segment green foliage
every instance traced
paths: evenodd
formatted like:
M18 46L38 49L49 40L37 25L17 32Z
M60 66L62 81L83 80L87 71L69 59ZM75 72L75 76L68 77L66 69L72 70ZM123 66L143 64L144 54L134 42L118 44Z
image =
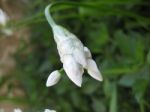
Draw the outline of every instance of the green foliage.
M68 28L72 32L73 32L82 40L85 45L89 47L102 73L104 80L102 83L92 79L86 72L84 75L82 88L76 87L68 78L65 74L58 84L50 88L46 88L45 83L48 76L55 69L61 68L62 64L60 62L56 47L51 30L43 14L45 6L49 4L50 1L36 0L32 0L26 11L25 19L15 24L20 28L25 25L29 26L31 32L30 45L23 43L25 45L19 49L16 55L17 63L17 68L14 74L20 81L26 93L26 95L29 106L36 110L46 108L56 109L59 112L125 112L150 112L150 86L149 88L150 79L150 26L149 10L148 8L150 4L143 0L93 0L87 0L89 1L81 0L78 1L79 5L73 8L60 6L54 7L52 11L56 22ZM80 6L80 4L86 3L90 4L94 8ZM0 79L0 84L6 80L7 79ZM147 11L142 10L142 6L148 9Z

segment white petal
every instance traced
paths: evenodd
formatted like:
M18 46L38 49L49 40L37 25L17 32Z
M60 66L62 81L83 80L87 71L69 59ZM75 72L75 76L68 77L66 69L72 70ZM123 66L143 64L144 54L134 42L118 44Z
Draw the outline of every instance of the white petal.
M57 46L58 53L60 57L60 60L63 64L63 55L58 48Z
M57 112L54 110L44 109L46 110L43 112Z
M22 110L18 108L14 109L14 112L22 112Z
M100 71L99 71L97 66L94 60L92 59L88 59L88 61L87 70L90 76L97 80L102 81L103 79L101 74Z
M82 81L83 68L77 63L76 62L72 56L73 55L65 55L63 61L64 59L63 66L66 73L70 79L71 80L78 86L81 87Z
M59 79L60 81L61 76L60 72L57 70L55 71L53 71L49 76L47 80L46 85L48 87L55 85L57 82L58 84Z
M92 58L92 56L90 50L86 47L84 47L84 50L86 58Z
M81 64L83 67L86 67L87 65L86 57L85 56L84 51L80 50L82 49L75 48L73 52L73 56L77 63Z
M0 25L1 25L5 26L8 19L6 14L5 13L1 8L0 10Z
M61 55L72 54L74 48L72 39L67 39L58 43L57 44L57 48L59 52Z

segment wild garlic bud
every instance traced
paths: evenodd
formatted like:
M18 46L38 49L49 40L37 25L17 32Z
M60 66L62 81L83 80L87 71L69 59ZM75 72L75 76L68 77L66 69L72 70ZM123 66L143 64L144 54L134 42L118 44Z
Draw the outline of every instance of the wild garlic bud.
M7 23L9 19L5 12L1 9L0 10L0 28L1 32L8 36L12 35L13 33L11 29L6 27L6 23Z
M83 67L78 63L77 63L72 55L65 55L64 58L63 67L65 71L68 76L77 86L81 87L82 81L82 75L84 71L83 72Z
M55 110L45 109L45 111L43 112L57 112Z
M84 49L83 45L79 39L73 34L68 31L64 28L60 26L56 25L56 27L55 25L53 30L54 36L54 38L57 44L57 48L60 54L60 56L62 59L63 62L63 56L66 55L71 55L69 54L73 55L73 56L77 62L85 67L87 65L86 58L84 53ZM54 28L57 27L57 29Z
M88 69L87 70L91 77L92 77L97 80L101 81L103 80L101 75L100 71L99 71L95 61L92 58L90 50L86 47L84 47L84 46L80 40L73 34L66 29L61 26L57 25L52 18L49 13L49 9L51 5L50 5L46 7L45 12L46 17L49 23L52 28L54 36L54 39L57 45L58 52L60 56L60 59L63 64L63 67L66 73L72 82L74 82L77 86L81 87L82 83L82 76L84 72L84 69ZM48 80L52 79L54 78L48 78ZM49 83L51 81L47 81L48 85ZM50 83L51 87L53 84L52 82L52 84ZM51 76L53 74L52 72ZM55 76L57 76L56 74Z
M55 71L53 71L49 76L47 80L46 85L48 87L55 85L57 82L58 84L59 79L60 81L61 76L60 72L57 70Z
M13 110L15 111L13 112L21 112L23 111L19 108L17 108Z
M8 19L8 18L5 12L1 9L0 10L0 25L5 26Z
M87 59L87 65L86 69L87 69L89 75L95 79L101 81L103 80L102 76L97 66L95 61L92 59L92 56L90 50L86 47L84 47L84 51Z

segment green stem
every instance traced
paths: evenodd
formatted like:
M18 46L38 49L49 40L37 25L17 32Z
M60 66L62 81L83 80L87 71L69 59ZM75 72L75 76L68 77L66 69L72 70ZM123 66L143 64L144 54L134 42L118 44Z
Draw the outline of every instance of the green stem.
M52 26L56 25L56 24L52 18L50 14L49 10L52 6L59 5L59 4L62 5L70 5L74 7L79 6L87 7L90 8L88 7L93 8L99 8L99 5L95 5L94 3L93 6L91 2L91 4L85 3L71 2L56 2L54 3L53 3L47 6L45 10L45 15L47 19L48 23L49 21L50 26ZM145 27L145 24L142 24L144 23L138 20L144 19L143 18L134 14L134 15L129 13L125 13L123 14L128 15L132 17L138 18L140 19L136 19L137 21L138 22L143 26ZM101 5L103 4L102 2Z
M112 83L112 92L110 101L110 105L109 112L117 112L118 108L117 110L117 85L114 83Z
M140 106L140 112L145 112L144 104L143 101L141 101Z
M52 6L54 4L52 4L48 5L45 9L45 15L47 20L50 25L51 26L57 25L56 24L51 16L50 12L49 11L49 10Z
M143 101L144 105L149 109L150 109L150 103L147 101Z
M53 6L59 6L56 8L51 9L51 12L62 10L66 9L66 7L64 7L65 6L69 6L70 4L70 7L80 7L80 6L82 7L94 9L99 10L101 10L101 12L95 15L98 16L105 16L116 15L121 14L123 16L128 16L134 18L138 21L139 24L138 25L141 25L141 22L139 23L139 21L143 21L142 22L142 26L149 25L150 23L148 18L145 18L141 16L135 14L131 12L125 11L115 12L115 11L113 12L114 9L110 9L106 8L108 9L104 11L102 11L102 7L100 6L107 5L126 5L130 4L139 5L144 4L148 5L148 3L144 2L145 3L137 2L110 2L104 1L106 2L95 2L97 3L89 2L84 3L86 2L84 2L80 3L82 2L77 3L79 2L70 2L66 1L68 2L56 2L52 3L50 7L48 8L52 8ZM39 22L43 22L44 20L44 18L41 19L40 17L43 17L43 13L41 12L34 16L27 18L25 18L25 19L18 22L11 22L14 24L9 24L12 26L16 28L16 27L23 26L36 23ZM47 12L50 16L50 20L51 18L54 23L55 23L51 16L48 12L49 12L49 10L47 7ZM62 5L63 7L61 7L59 5ZM94 16L93 14L95 13L93 13L92 16ZM106 13L103 13L104 12Z
M53 27L55 24L56 26L56 24L52 17L50 13L50 11L49 11L52 6L59 5L59 4L62 5L70 5L75 7L78 6L88 7L95 8L95 6L93 5L83 3L71 2L54 2L56 3L52 3L48 5L45 9L45 15L47 20L51 27Z

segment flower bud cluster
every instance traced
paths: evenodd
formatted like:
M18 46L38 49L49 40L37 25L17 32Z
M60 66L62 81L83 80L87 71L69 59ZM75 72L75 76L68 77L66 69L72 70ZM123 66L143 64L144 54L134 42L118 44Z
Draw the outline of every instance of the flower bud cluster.
M69 31L62 27L57 25L56 25L52 27L54 35L55 42L56 42L59 55L60 55L60 59L63 64L63 68L70 79L72 81L78 86L81 87L82 81L82 76L84 72L84 69L88 69L87 70L90 76L97 80L102 81L102 77L100 71L99 71L97 66L95 62L92 58L90 50L87 47L83 46L82 42L73 34L69 32ZM56 71L52 72L49 77L47 81L47 86L51 86L57 83L61 76L59 71L57 69Z
M95 61L92 58L92 56L90 50L82 44L82 42L73 34L66 29L61 26L57 25L52 18L49 12L49 10L52 5L52 3L45 8L45 15L48 22L52 28L54 36L54 39L57 45L57 49L60 56L60 60L63 64L63 68L67 75L73 83L74 82L77 86L81 87L82 81L82 76L84 72L84 69L86 69L89 75L95 79L101 81L103 80L100 71L99 71ZM60 80L61 74L58 70L56 70L50 74L47 81L46 86L52 86L54 85Z

